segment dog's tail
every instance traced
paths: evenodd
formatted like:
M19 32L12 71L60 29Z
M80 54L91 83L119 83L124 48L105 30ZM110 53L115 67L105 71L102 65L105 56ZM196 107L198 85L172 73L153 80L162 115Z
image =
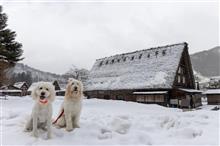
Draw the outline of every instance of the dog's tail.
M56 122L60 119L58 118L62 118L61 117L64 113L64 109L62 109L60 114L57 118L52 124L56 124Z

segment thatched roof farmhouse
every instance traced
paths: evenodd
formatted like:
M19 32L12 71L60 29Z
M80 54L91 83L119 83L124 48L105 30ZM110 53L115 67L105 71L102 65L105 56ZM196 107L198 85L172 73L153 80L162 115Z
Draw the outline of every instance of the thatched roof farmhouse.
M123 100L130 101L134 101L146 103L156 103L168 106L195 107L201 104L201 100L198 95L202 92L195 90L195 84L192 67L188 50L188 43L180 43L176 44L158 47L138 51L122 54L116 55L99 59L97 59L91 70L89 74L89 78L86 84L85 89L86 90L85 94L90 98L118 99Z

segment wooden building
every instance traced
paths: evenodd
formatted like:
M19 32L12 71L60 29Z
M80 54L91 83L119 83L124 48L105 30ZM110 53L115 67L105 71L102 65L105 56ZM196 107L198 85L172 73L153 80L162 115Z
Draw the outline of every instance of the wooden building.
M21 94L21 96L26 96L27 95L29 86L28 85L26 82L17 82L16 84L15 82L13 86L17 88L22 91Z
M65 94L65 89L60 89L62 90L57 90L56 93L57 96L64 96Z
M55 81L52 83L54 86L56 91L59 90L61 90L60 86L58 82L59 81Z
M2 86L0 90L0 96L22 96L22 91L18 88L12 85L7 85L9 86Z
M181 43L180 44L176 44L142 50L113 56L100 59L97 59L91 70L89 74L89 78L85 85L85 94L88 98L92 98L111 99L119 100L132 101L144 103L155 103L166 106L185 107L196 107L201 105L201 91L195 89L195 84L192 67L188 50L188 43Z
M211 105L220 105L220 89L209 89L203 93L206 95L207 99L207 103Z
M8 90L0 90L0 96L22 96L22 91L20 90L10 90L6 89Z

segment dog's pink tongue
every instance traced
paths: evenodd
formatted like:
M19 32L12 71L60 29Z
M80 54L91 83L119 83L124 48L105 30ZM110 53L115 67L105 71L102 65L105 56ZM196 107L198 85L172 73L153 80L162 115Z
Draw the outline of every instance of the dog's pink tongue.
M44 104L45 104L49 101L46 99L41 100L40 98L40 102Z

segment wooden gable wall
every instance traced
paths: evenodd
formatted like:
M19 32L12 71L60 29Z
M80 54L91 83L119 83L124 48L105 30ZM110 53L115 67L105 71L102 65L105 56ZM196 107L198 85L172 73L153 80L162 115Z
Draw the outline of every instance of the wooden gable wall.
M186 46L183 51L182 56L180 60L179 65L176 72L175 79L174 83L173 84L174 89L175 87L195 89L195 81L194 79L192 66L190 58L188 51L188 46Z

